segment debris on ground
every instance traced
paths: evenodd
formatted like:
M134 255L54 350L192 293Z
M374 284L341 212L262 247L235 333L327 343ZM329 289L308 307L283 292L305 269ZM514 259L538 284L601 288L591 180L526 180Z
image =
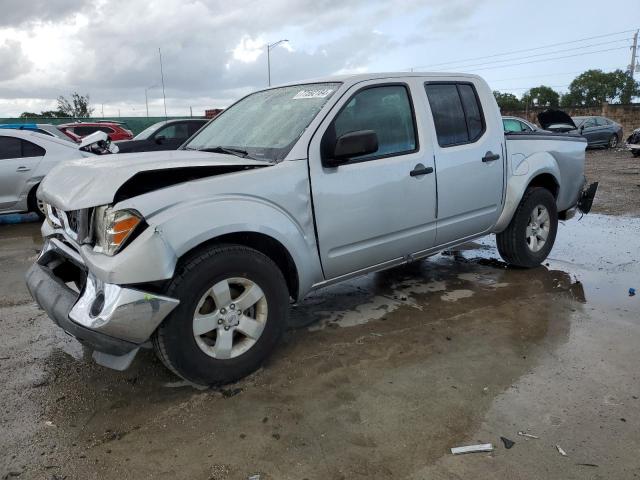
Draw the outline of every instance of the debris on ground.
M518 435L529 438L535 439L539 439L539 437L531 434L525 433L527 432L518 431Z
M558 451L561 455L566 457L567 456L568 456L566 452L558 445L556 443L556 447Z
M502 437L501 435L500 439L503 443L506 449L511 449L515 444L515 442L505 437Z
M596 464L586 463L578 463L575 465L580 466L594 467L598 467L600 466Z
M51 427L55 427L54 423L51 421L46 421L44 422L46 426Z
M481 452L489 452L493 451L493 445L490 443L486 444L481 444L465 446L451 448L451 453L455 455L460 454L472 453Z
M636 292L635 288L629 288L629 296L635 296Z
M259 474L253 474L255 475L250 475L247 480L261 480L261 475Z

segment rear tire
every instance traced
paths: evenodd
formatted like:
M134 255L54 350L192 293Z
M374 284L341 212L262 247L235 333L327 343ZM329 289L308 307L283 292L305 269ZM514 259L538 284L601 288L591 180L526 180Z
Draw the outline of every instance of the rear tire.
M526 191L509 225L504 231L497 234L497 247L502 258L510 265L525 268L532 268L538 266L546 259L552 248L556 237L558 222L558 214L554 197L549 190L539 187L534 187Z
M232 245L213 246L197 254L189 259L178 269L166 292L168 296L179 299L180 303L154 334L153 342L157 355L168 368L181 377L196 384L219 385L236 381L258 369L275 348L284 330L288 316L289 293L286 282L278 266L267 256L248 247Z
M632 155L637 158L638 157L640 157L640 150L632 150Z
M30 212L36 213L41 220L45 220L46 213L44 205L44 202L38 199L36 195L37 189L39 185L35 185L32 189L29 194L28 199L28 208Z

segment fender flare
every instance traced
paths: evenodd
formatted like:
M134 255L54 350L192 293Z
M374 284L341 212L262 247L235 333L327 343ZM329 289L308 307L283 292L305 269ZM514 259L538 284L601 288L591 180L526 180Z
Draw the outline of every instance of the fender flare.
M559 189L561 184L560 180L561 176L559 167L554 157L549 152L538 152L534 154L519 160L517 165L510 164L510 175L507 180L504 206L501 214L494 228L493 232L498 233L507 228L526 190L533 181L538 177L546 174L552 176Z

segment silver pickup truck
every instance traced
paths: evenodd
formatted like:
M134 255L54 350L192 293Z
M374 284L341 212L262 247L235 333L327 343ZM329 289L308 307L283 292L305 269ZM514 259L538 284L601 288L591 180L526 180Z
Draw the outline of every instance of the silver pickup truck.
M152 346L167 367L190 382L213 385L236 380L256 370L275 347L287 323L289 303L300 300L311 291L351 277L421 259L470 240L495 232L500 255L512 266L537 267L550 254L559 220L571 217L578 206L585 212L590 208L597 184L584 191L585 140L577 135L542 132L504 134L500 112L488 85L476 75L392 73L334 77L262 90L246 96L227 109L178 150L107 156L100 161L74 160L59 165L46 176L37 193L48 209L42 233L46 243L26 277L31 295L59 326L93 350L96 362L117 369L127 368L140 348Z

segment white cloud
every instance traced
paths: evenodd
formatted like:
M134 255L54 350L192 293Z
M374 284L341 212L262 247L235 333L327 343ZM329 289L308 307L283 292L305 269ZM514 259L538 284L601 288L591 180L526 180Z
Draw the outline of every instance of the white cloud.
M247 35L243 35L240 41L232 51L233 59L246 63L251 63L256 61L266 48L266 42L260 37L253 39Z

